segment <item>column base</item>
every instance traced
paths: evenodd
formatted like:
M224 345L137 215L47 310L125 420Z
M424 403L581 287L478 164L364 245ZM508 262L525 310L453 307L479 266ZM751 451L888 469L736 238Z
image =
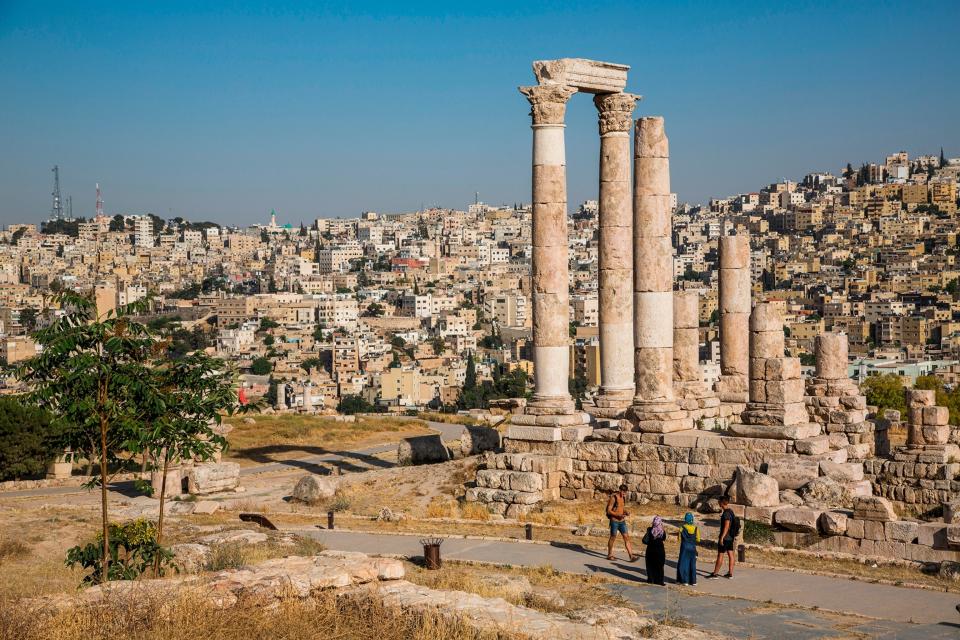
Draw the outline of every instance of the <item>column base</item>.
M607 389L601 388L598 394L594 397L593 402L589 405L584 404L584 410L592 416L596 418L607 419L619 418L623 416L626 410L632 405L634 394L633 388L623 389Z
M535 395L525 408L524 413L531 415L541 415L545 416L556 415L565 415L572 414L577 412L576 403L569 395L559 396L539 396Z
M635 404L627 410L626 417L634 426L634 430L649 433L670 433L678 431L694 429L694 423L688 411L683 410L674 402L649 403Z
M582 441L587 437L592 434L591 417L587 412L575 411L570 413L563 413L539 414L529 413L514 415L511 419L505 437L510 439L547 442L568 441Z

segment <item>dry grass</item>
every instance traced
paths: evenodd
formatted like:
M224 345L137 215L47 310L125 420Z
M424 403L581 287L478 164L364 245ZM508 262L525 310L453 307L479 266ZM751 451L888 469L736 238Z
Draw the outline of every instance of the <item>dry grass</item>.
M255 416L255 424L247 424L240 420L233 423L234 429L226 436L230 446L225 455L242 464L254 464L333 452L349 448L360 448L399 440L404 437L432 433L422 421L387 417L362 417L353 422L342 422L326 417L290 415Z
M185 591L176 602L168 602L159 597L109 602L105 605L81 607L58 613L36 611L9 601L0 601L0 636L6 640L86 640L104 638L121 638L133 640L194 640L201 637L222 640L248 640L252 638L282 638L286 640L315 640L333 638L340 640L436 640L454 638L469 640L486 640L493 637L475 631L455 620L442 619L438 613L402 612L384 605L373 595L359 595L349 598L323 593L306 600L288 600L268 609L246 601L228 609L217 608L198 595Z
M439 422L451 424L474 425L483 424L473 417L464 415L432 412L418 412L418 418L428 421Z
M560 572L548 566L534 567L494 567L454 561L445 561L441 570L427 570L418 565L407 563L405 580L439 590L454 590L472 593L485 597L500 597L514 604L545 612L567 614L601 605L637 608L606 589L605 585L618 580L598 574L584 575ZM527 590L512 588L510 578L526 578L533 589Z

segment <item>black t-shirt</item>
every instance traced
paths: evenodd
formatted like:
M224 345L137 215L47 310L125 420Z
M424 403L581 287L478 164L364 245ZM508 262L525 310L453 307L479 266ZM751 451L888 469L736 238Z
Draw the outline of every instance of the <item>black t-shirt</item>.
M727 529L727 537L730 537L733 527L735 516L732 510L728 508L723 511L721 516L720 527L720 532L722 535L724 528L724 524L729 522L729 525Z

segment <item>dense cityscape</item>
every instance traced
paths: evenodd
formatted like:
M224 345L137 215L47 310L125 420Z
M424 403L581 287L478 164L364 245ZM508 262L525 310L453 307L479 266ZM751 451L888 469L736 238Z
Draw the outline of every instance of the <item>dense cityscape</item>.
M230 361L240 372L248 396L264 396L279 410L332 413L337 407L398 412L421 409L450 410L478 407L534 374L529 350L531 225L529 205L493 206L476 201L463 210L431 209L407 213L364 212L354 219L283 220L282 212L246 229L147 214L106 213L98 184L96 215L68 218L56 191L52 216L40 224L12 224L0 233L0 360L11 366L38 353L31 334L62 315L49 294L64 289L94 293L99 316L140 299L149 298L149 325L172 339L169 349L176 356L201 348ZM753 293L786 304L787 351L811 366L814 336L825 331L845 331L856 359L850 374L858 378L888 371L912 378L933 373L952 386L960 374L960 326L958 322L957 208L960 162L941 153L911 158L903 151L876 162L769 184L753 192L712 199L706 204L673 203L674 274L683 289L700 289L700 346L703 381L713 383L719 376L717 312L718 240L720 236L750 233ZM598 388L597 201L587 201L569 215L571 387L583 401ZM4 392L21 391L15 376L5 377ZM463 393L467 376L480 392Z

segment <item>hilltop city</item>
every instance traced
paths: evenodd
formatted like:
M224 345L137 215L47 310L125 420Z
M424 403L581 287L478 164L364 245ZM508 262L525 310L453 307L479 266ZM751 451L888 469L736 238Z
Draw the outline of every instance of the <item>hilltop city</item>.
M235 364L247 396L263 396L277 409L297 412L446 410L475 408L495 399L520 395L534 372L531 354L531 211L528 205L492 206L476 201L464 210L434 208L396 215L364 211L359 217L288 222L272 211L268 221L244 228L147 214L105 213L98 185L96 216L72 218L63 212L57 187L53 216L41 224L12 224L0 233L0 361L12 366L38 353L31 334L62 314L49 295L63 289L94 292L99 316L149 296L149 326L169 336L172 355L202 348ZM786 303L787 352L812 366L813 339L826 330L848 334L854 378L890 371L910 378L933 373L952 385L960 375L960 327L957 205L960 160L939 155L890 154L881 162L810 174L797 182L786 180L699 205L678 204L673 193L673 270L681 288L699 290L700 356L703 381L711 384L720 377L717 299L719 237L749 233L753 292ZM598 324L598 202L588 200L567 217L570 258L570 387L581 402L590 398L600 383ZM22 390L15 377L4 379L4 392Z

